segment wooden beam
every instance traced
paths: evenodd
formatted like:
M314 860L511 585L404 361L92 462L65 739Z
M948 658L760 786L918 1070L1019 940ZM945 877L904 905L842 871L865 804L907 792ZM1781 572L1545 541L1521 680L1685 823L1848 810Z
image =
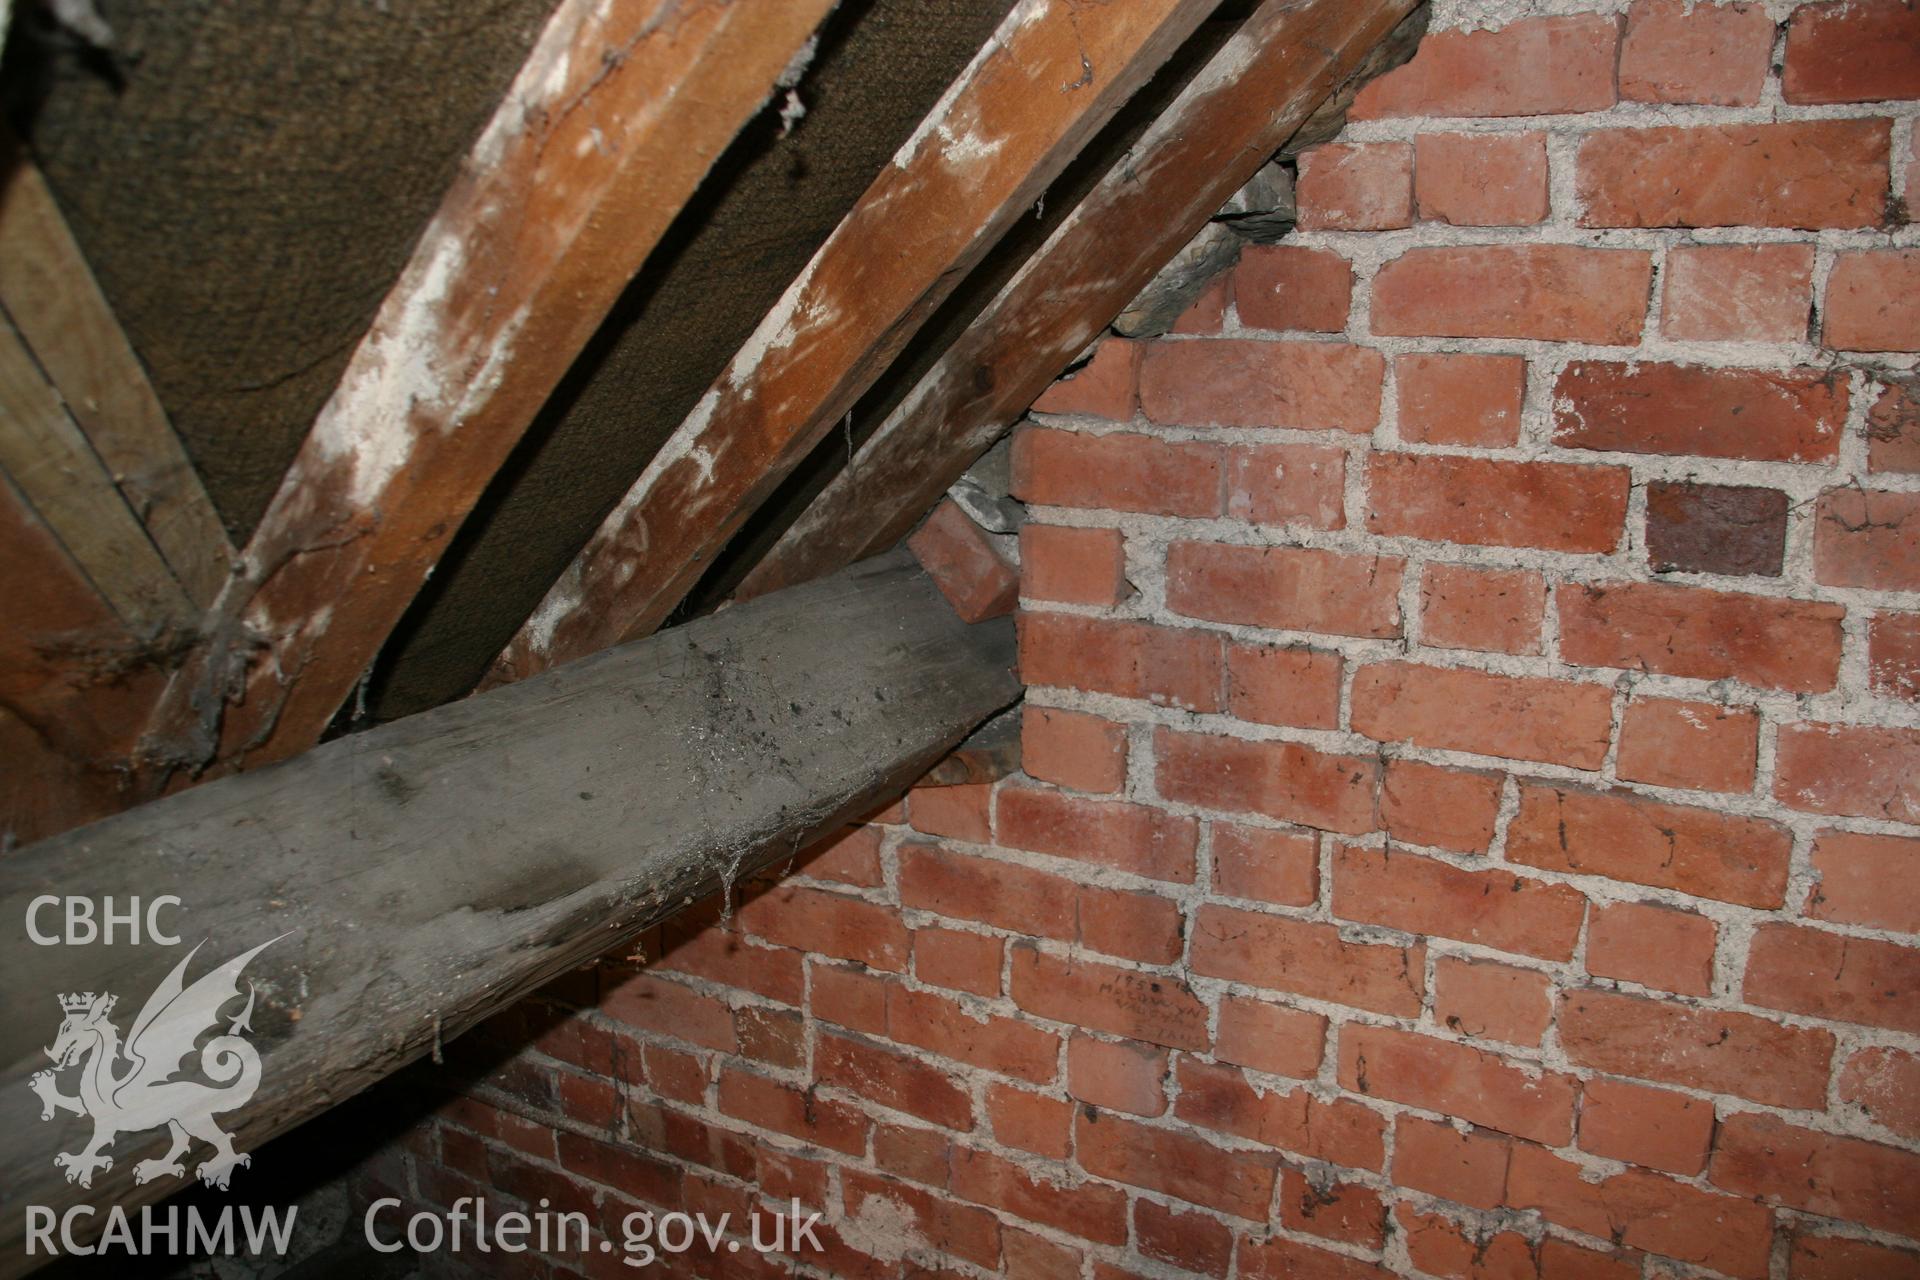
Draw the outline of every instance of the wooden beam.
M495 664L484 687L503 683L658 628L739 526L840 419L1013 220L1031 208L1074 155L1213 9L1219 0L1136 0L1113 6L1020 0L992 38L859 201L566 571Z
M229 576L235 556L217 512L37 167L9 134L0 131L0 302L81 431L196 609L211 605Z
M0 627L0 851L44 837L110 812L123 802L124 774L142 712L159 692L171 654L168 637L136 637L6 475L0 473L0 597L6 620Z
M355 686L478 497L549 394L721 152L766 98L833 0L744 0L718 5L562 0L355 353L253 536L240 573L220 595L203 648L172 683L142 745L145 762L161 771L282 759L312 745Z
M820 575L897 542L1066 366L1342 82L1355 75L1373 49L1416 7L1416 0L1265 0L1252 16L983 311L744 580L735 596L745 598Z
M0 310L0 466L130 630L149 637L192 628L198 612L123 496L5 310Z
M37 894L181 899L163 918L182 946L18 947L0 998L0 1198L8 1205L136 1204L182 1186L173 1176L134 1186L135 1163L166 1149L165 1129L123 1133L87 1188L65 1182L53 1156L84 1147L93 1126L63 1112L44 1122L29 1082L61 1022L60 993L115 993L121 1031L189 947L204 941L189 980L273 939L244 974L256 990L250 1025L262 1072L251 1101L218 1117L243 1151L344 1099L555 977L617 948L648 925L892 799L979 723L1019 697L1011 620L963 625L904 552L518 684L329 743L288 762L216 781L0 858L0 914L19 928ZM19 1259L23 1214L0 1216L0 1258ZM241 1010L239 997L225 1004L220 1026Z
M915 783L922 787L969 785L993 782L1020 771L1022 756L1022 708L1015 706L983 725L934 766Z

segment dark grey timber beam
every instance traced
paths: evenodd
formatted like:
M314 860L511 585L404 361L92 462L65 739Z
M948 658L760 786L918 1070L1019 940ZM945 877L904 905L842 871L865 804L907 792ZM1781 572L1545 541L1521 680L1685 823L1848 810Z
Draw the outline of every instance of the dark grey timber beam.
M284 763L217 781L0 857L0 919L19 930L36 896L127 901L178 897L159 919L181 944L17 946L0 992L0 1274L23 1267L24 1206L138 1205L186 1185L171 1175L135 1185L135 1164L166 1152L167 1128L128 1128L85 1188L68 1181L53 1158L88 1147L92 1122L63 1110L44 1122L30 1077L46 1068L67 993L115 993L111 1023L126 1036L145 1000L197 943L188 982L264 944L217 1010L224 1033L252 983L251 1034L261 1073L250 1101L213 1118L242 1152L347 1098L539 985L612 949L688 902L883 804L1019 695L1010 618L965 626L906 554L896 553L479 696L324 745ZM60 1074L61 1092L72 1095L84 1063ZM59 929L60 910L39 914L42 933ZM196 1138L187 1176L212 1150Z

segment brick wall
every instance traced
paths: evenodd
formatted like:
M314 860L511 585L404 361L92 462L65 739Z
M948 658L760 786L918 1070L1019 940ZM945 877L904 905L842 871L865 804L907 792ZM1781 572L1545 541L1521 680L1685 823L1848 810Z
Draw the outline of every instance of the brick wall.
M641 959L580 976L459 1045L476 1083L377 1163L373 1185L443 1206L464 1193L581 1207L606 1222L642 1204L718 1212L793 1195L828 1212L830 1252L806 1274L1058 1277L1794 1277L1920 1277L1920 383L1920 239L1906 212L1919 204L1920 11L1894 0L1716 5L1647 0L1597 13L1455 0L1413 63L1365 89L1342 139L1303 158L1299 233L1246 255L1164 340L1105 344L1091 365L1047 394L1016 438L1016 489L1035 517L1023 535L1027 774L991 787L924 789L750 891L732 915L703 905L645 941ZM512 1274L633 1274L606 1259L465 1256ZM726 1253L676 1263L686 1275L784 1274L784 1262Z

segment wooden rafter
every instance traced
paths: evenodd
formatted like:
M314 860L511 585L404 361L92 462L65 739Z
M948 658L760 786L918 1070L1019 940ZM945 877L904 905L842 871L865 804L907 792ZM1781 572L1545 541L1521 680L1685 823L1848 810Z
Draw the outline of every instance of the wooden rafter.
M744 580L736 597L745 598L832 571L898 541L1230 196L1253 175L1339 86L1364 68L1369 55L1417 5L1417 0L1267 0L991 302Z
M221 1121L245 1150L367 1086L544 982L612 950L689 900L746 877L893 797L976 725L1019 696L1011 619L964 625L905 552L519 684L330 743L283 765L228 777L0 859L0 910L17 923L49 885L76 896L124 895L135 862L143 896L171 894L188 904L189 942L209 938L189 978L271 941L246 972L261 1084ZM166 1148L166 1129L125 1133L88 1188L65 1182L51 1155L84 1147L92 1126L60 1112L44 1124L28 1077L47 1066L43 1034L57 991L119 992L122 1027L180 959L184 947L23 948L0 995L0 1127L12 1140L0 1161L0 1198L10 1205L134 1204L178 1189L170 1177L135 1186L136 1162ZM0 1259L19 1260L25 1220L17 1211L0 1217Z
M142 741L143 762L159 772L282 759L312 745L355 686L478 497L560 378L726 145L766 99L833 0L741 0L721 6L562 0L325 405L213 610L202 647L172 681Z
M215 508L37 167L8 135L0 134L0 302L22 346L30 352L78 432L61 431L66 443L57 453L71 467L87 449L98 458L89 469L104 470L195 611L211 604L230 575L235 554ZM150 557L141 553L120 572L146 571ZM117 528L124 522L116 512L102 511L99 523ZM96 578L116 576L114 568L88 566Z
M1110 6L1023 0L844 220L590 541L495 664L487 683L499 685L659 627L741 523L849 409L956 284L1020 214L1030 208L1075 154L1214 8L1218 0L1138 0Z

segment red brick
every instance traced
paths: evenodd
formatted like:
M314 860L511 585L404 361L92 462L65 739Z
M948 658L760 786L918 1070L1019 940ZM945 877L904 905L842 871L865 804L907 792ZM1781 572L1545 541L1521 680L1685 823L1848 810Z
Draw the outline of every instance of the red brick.
M1496 1040L1518 1045L1537 1046L1548 1024L1550 1013L1548 976L1537 971L1493 962L1442 957L1436 962L1434 1014L1444 1025L1471 1038Z
M1403 1017L1416 1016L1422 1006L1424 948L1345 941L1334 924L1298 920L1208 904L1197 911L1190 962L1194 974L1215 977Z
M1435 562L1425 566L1421 584L1421 641L1428 646L1478 651L1537 655L1541 650L1541 632L1547 600L1544 576L1532 570L1493 570Z
M798 1011L757 1007L747 1007L735 1011L736 1033L739 1043L738 1053L742 1057L777 1067L797 1069L805 1065L806 1049L803 1017Z
M1784 903L1792 844L1792 832L1773 822L1653 801L1624 791L1602 792L1563 787L1522 784L1519 810L1508 831L1507 856L1510 861L1561 872L1596 875L1759 908L1777 908Z
M1156 731L1156 787L1163 798L1230 812L1255 813L1324 830L1355 834L1374 830L1380 766L1374 758L1326 754L1298 744L1187 734L1163 728Z
M1476 1129L1459 1130L1451 1124L1433 1122L1402 1111L1396 1119L1392 1180L1396 1185L1422 1191L1480 1209L1493 1209L1502 1205L1511 1140L1505 1136Z
M908 547L961 619L970 623L1011 613L1016 606L1019 593L1019 573L995 537L980 527L957 503L945 498L908 540Z
M1291 906L1309 906L1318 899L1318 863L1316 838L1310 833L1275 831L1216 821L1212 825L1212 890L1217 894Z
M1453 30L1428 34L1411 62L1364 85L1356 99L1350 117L1357 120L1396 116L1530 116L1602 110L1615 104L1614 70L1619 27L1613 17L1596 14L1517 20L1498 30Z
M765 1077L732 1068L724 1068L719 1079L718 1108L721 1113L752 1124L851 1155L865 1155L868 1121L858 1110L845 1104L821 1098Z
M906 845L900 851L899 893L902 907L922 909L953 918L972 920L1016 933L1071 940L1077 931L1077 888L1072 882L1018 865L974 857L926 845Z
M1638 343L1644 325L1652 273L1651 256L1644 251L1550 244L1505 245L1413 248L1383 266L1374 279L1371 328L1374 335L1519 338L1621 345Z
M1648 566L1656 573L1689 572L1779 577L1783 570L1789 502L1783 491L1758 487L1709 485L1686 481L1652 481L1647 485L1646 540Z
M859 1220L869 1200L877 1201L883 1217L891 1222L903 1209L909 1222L901 1224L902 1235L917 1236L927 1247L989 1268L1000 1261L1000 1230L998 1221L988 1212L932 1196L918 1188L874 1176L851 1168L842 1172L843 1204L848 1219Z
M680 1203L681 1172L677 1167L634 1150L567 1131L556 1133L559 1161L568 1171L648 1203L677 1208Z
M1540 1280L1637 1280L1642 1270L1640 1256L1632 1253L1594 1250L1562 1240L1550 1237L1542 1242L1540 1250Z
M1595 1070L1734 1095L1777 1106L1822 1108L1835 1037L1828 1031L1789 1027L1747 1013L1707 1009L1598 989L1582 989L1563 993L1557 1021L1561 1043L1570 1061Z
M1920 474L1920 377L1884 376L1886 381L1869 412L1867 424L1868 450L1868 471L1875 473ZM1916 188L1920 188L1920 157L1916 157L1911 170ZM1920 189L1912 199L1916 214L1920 214Z
M965 785L916 788L909 796L909 821L915 831L972 843L984 843L992 839L991 822L992 789L990 784Z
M649 1087L660 1096L697 1105L704 1104L709 1075L708 1070L698 1057L673 1051L657 1044L648 1044L644 1050L644 1071Z
M1003 845L1112 867L1156 879L1186 882L1193 880L1197 827L1195 820L1128 802L1090 799L1038 788L1010 786L999 791L997 816L999 840Z
M1064 1160L1069 1155L1073 1106L1071 1102L996 1083L987 1090L987 1109L993 1135L1001 1144L1055 1160Z
M1803 340L1808 332L1814 247L1808 244L1676 245L1667 256L1660 328L1671 339L1728 342L1789 342Z
M1419 746L1596 769L1604 761L1611 729L1611 691L1606 686L1538 677L1516 677L1472 670L1390 662L1367 665L1356 674L1353 685L1351 719L1353 730L1382 742L1410 742Z
M1828 1019L1920 1032L1920 948L1844 935L1790 924L1760 924L1752 939L1743 990L1748 1003Z
M1241 1218L1264 1223L1275 1182L1275 1163L1273 1157L1229 1151L1182 1132L1154 1127L1083 1109L1076 1119L1075 1140L1077 1161L1089 1173L1129 1185L1141 1187Z
M1385 1241L1385 1211L1379 1193L1357 1183L1336 1181L1317 1171L1312 1177L1294 1168L1283 1169L1280 1202L1282 1225L1288 1229L1377 1250Z
M1743 1195L1755 1195L1812 1213L1904 1234L1920 1219L1920 1155L1870 1142L1801 1128L1766 1114L1734 1114L1722 1120L1710 1173L1711 1182Z
M873 1127L873 1162L880 1170L936 1186L946 1187L952 1148L949 1135L936 1130L892 1124L882 1121ZM781 1170L783 1181L791 1173L798 1173L807 1181L809 1193L788 1191L807 1203L822 1204L826 1195L827 1168L804 1161L798 1169ZM797 1158L767 1147L762 1149L762 1190L777 1197L782 1192L769 1175L769 1164L782 1157L790 1167Z
M894 911L861 900L816 890L782 886L741 904L735 916L743 932L805 951L856 961L876 969L898 972L905 969L909 943L907 933Z
M1636 0L1629 9L1622 43L1619 76L1621 97L1633 101L1741 106L1756 106L1769 69L1775 26L1762 5L1738 3L1687 4L1684 0Z
M1847 413L1847 383L1820 369L1803 368L1780 372L1654 363L1578 361L1569 364L1556 383L1555 443L1572 448L1777 461L1833 461Z
M829 835L798 855L792 864L795 872L813 878L866 887L878 886L883 880L880 862L881 832L873 826L853 826Z
M1217 1059L1262 1072L1309 1080L1316 1075L1324 1053L1328 1022L1326 1017L1262 1001L1228 994L1221 999L1213 1054Z
M1217 334L1222 331L1226 308L1234 297L1234 276L1232 272L1223 272L1212 280L1180 316L1176 319L1170 332L1177 334Z
M1870 689L1876 696L1920 704L1920 613L1876 613L1868 619L1868 673Z
M1626 469L1550 462L1517 462L1465 456L1382 453L1369 458L1368 528L1372 533L1438 541L1599 553L1611 552L1622 538L1631 479Z
M1079 1238L1107 1244L1123 1244L1127 1234L1127 1196L1115 1188L1091 1182L1071 1184L1037 1180L1020 1167L988 1152L957 1147L953 1156L952 1190L963 1199L1003 1210L1014 1216Z
M1378 421L1384 358L1374 349L1315 341L1198 340L1155 343L1148 351L1142 369L1142 407L1149 420L1162 424L1331 430L1360 434L1370 433Z
M1229 644L1227 650L1228 710L1235 718L1258 723L1329 729L1337 728L1343 660L1338 654L1299 647Z
M603 993L598 1007L601 1013L629 1027L655 1034L670 1036L703 1047L729 1052L736 1047L732 1011L725 1003L675 982L644 973L629 975Z
M1844 3L1810 3L1797 9L1789 22L1783 90L1786 100L1793 103L1839 103L1920 97L1920 11L1900 0L1850 0Z
M1028 706L1022 718L1021 770L1032 778L1084 791L1110 793L1119 790L1126 778L1127 742L1126 726L1094 715L1055 708Z
M1230 1268L1233 1243L1232 1231L1216 1219L1203 1213L1189 1212L1163 1206L1154 1201L1142 1198L1134 1201L1134 1231L1137 1249L1144 1256L1171 1264L1185 1271L1223 1279Z
M1861 1107L1880 1125L1908 1139L1920 1138L1920 1057L1900 1049L1885 1047L1870 1047L1850 1057L1839 1073L1839 1097Z
M1526 360L1518 356L1439 353L1411 353L1395 356L1398 434L1404 442L1496 448L1517 443L1526 385Z
M1021 528L1021 590L1027 598L1059 602L1105 606L1121 603L1132 591L1125 577L1124 536L1116 529L1060 527L1029 523Z
M1593 975L1624 980L1676 994L1703 996L1711 994L1718 927L1707 917L1655 903L1596 903L1590 924L1586 966Z
M1055 1077L1061 1041L1056 1034L1013 1017L979 1013L939 995L892 986L887 993L888 1034L891 1039L953 1060L1036 1083L1048 1082Z
M1384 1161L1384 1123L1377 1113L1348 1098L1321 1101L1303 1088L1282 1092L1254 1088L1238 1069L1182 1057L1177 1064L1178 1089L1174 1114L1181 1120L1309 1158L1356 1169L1379 1171Z
M1825 830L1816 834L1811 863L1819 878L1807 906L1807 914L1815 918L1909 933L1920 933L1920 851L1920 839Z
M1557 594L1563 660L1577 664L1649 671L1704 680L1734 679L1756 687L1803 693L1830 691L1837 681L1845 611L1842 606L1658 583L1607 582L1562 585Z
M973 1112L968 1093L941 1072L920 1060L874 1045L831 1034L821 1034L816 1041L814 1070L819 1083L850 1091L884 1106L953 1130L964 1131L973 1128Z
M1515 1147L1509 1174L1507 1202L1516 1209L1537 1209L1552 1222L1632 1247L1699 1264L1742 1280L1765 1280L1772 1241L1772 1215L1765 1207L1734 1197L1714 1194L1654 1173L1632 1169L1592 1183L1583 1178L1581 1166L1535 1147L1524 1145Z
M1172 964L1178 962L1183 944L1183 917L1179 905L1171 899L1154 894L1086 886L1079 892L1079 943L1088 950L1150 964Z
M1815 580L1827 585L1859 587L1876 590L1920 591L1920 494L1846 488L1826 490L1817 505L1814 547Z
M1355 275L1347 259L1331 251L1288 245L1250 245L1244 250L1234 274L1235 305L1241 322L1250 328L1336 333L1346 329Z
M1011 493L1029 504L1129 511L1163 515L1196 517L1217 516L1223 511L1223 450L1217 445L1195 442L1167 442L1133 432L1096 435L1029 426L1014 435Z
M1758 716L1751 708L1729 708L1707 703L1639 696L1630 702L1623 717L1617 771L1622 779L1669 787L1741 793L1751 790L1757 762Z
M1181 980L1086 960L1064 959L1043 953L1023 942L1014 946L1011 993L1016 1004L1030 1013L1056 1021L1175 1048L1200 1049L1208 1043L1207 1011Z
M1920 351L1920 249L1840 253L1829 278L1824 306L1824 342L1831 347L1847 350L1880 351Z
M1227 515L1256 524L1299 525L1316 529L1339 529L1345 526L1344 499L1346 452L1331 446L1280 444L1231 448L1228 455Z
M1239 1254L1239 1276L1244 1280L1374 1280L1391 1277L1394 1273L1377 1264L1315 1247L1278 1235L1258 1236L1242 1236Z
M1053 685L1106 693L1207 712L1221 708L1221 638L1216 634L1136 622L1110 621L1058 614L1024 614L1019 619L1021 677L1029 685Z
M1349 1023L1340 1032L1340 1082L1344 1089L1449 1115L1520 1137L1555 1145L1565 1144L1572 1136L1576 1080L1555 1071L1525 1069L1496 1055L1469 1046L1386 1027Z
M914 975L924 983L990 997L1000 995L1003 946L1001 939L985 935L935 927L916 929L913 934Z
M1596 1077L1583 1085L1579 1139L1581 1148L1594 1154L1685 1176L1693 1176L1705 1170L1714 1127L1714 1107L1710 1102L1667 1091Z
M1068 1043L1068 1092L1073 1098L1102 1108L1150 1117L1164 1113L1167 1103L1165 1089L1168 1067L1166 1050L1132 1041L1112 1041L1076 1034Z
M1578 152L1576 192L1586 227L1681 227L1756 226L1812 228L1864 228L1878 225L1883 218L1889 175L1889 131L1885 120L1823 120L1813 121L1603 130L1587 135Z
M1585 913L1586 897L1569 886L1519 877L1502 869L1467 870L1418 854L1344 846L1334 853L1332 911L1339 918L1383 925L1411 933L1453 938L1516 954L1563 961L1572 957Z
M1408 1258L1419 1272L1452 1280L1481 1280L1485 1277L1513 1277L1517 1280L1534 1280L1540 1274L1533 1246L1515 1231L1470 1230L1452 1219L1435 1213L1421 1213L1404 1201L1396 1206L1395 1217L1405 1242Z
M1422 133L1416 141L1415 189L1420 217L1460 226L1528 226L1544 221L1549 214L1548 163L1544 133L1516 134L1460 134Z
M1100 343L1091 359L1075 371L1055 382L1034 402L1033 411L1045 413L1076 414L1118 421L1130 421L1134 415L1141 346L1137 343L1110 335Z
M1003 1274L1007 1280L1080 1280L1084 1269L1085 1256L1081 1251L1060 1245L1029 1232L1007 1229L1003 1235Z
M1406 759L1393 759L1387 763L1381 796L1381 811L1386 831L1394 840L1466 853L1484 853L1493 837L1503 786L1499 776L1438 767Z
M864 970L814 960L810 966L812 976L811 1011L818 1018L857 1030L878 1034L884 1033L886 1024L885 1003L890 981L878 978Z
M663 949L651 967L657 971L673 971L748 990L784 1004L801 1004L804 990L803 955L796 950L761 946L736 934L715 928L703 928L666 940Z
M1832 724L1800 723L1780 727L1774 795L1782 803L1797 810L1920 824L1920 730Z
M1412 220L1413 147L1403 142L1322 145L1301 154L1298 181L1299 226L1301 230L1376 231L1409 227Z
M1858 1280L1862 1277L1872 1277L1876 1280L1920 1280L1920 1255L1845 1237L1795 1234L1789 1264L1789 1274L1792 1280Z
M1172 611L1190 617L1278 629L1377 638L1398 637L1402 625L1397 596L1404 564L1400 559L1309 548L1244 546L1184 541L1170 545L1167 564L1167 604Z

